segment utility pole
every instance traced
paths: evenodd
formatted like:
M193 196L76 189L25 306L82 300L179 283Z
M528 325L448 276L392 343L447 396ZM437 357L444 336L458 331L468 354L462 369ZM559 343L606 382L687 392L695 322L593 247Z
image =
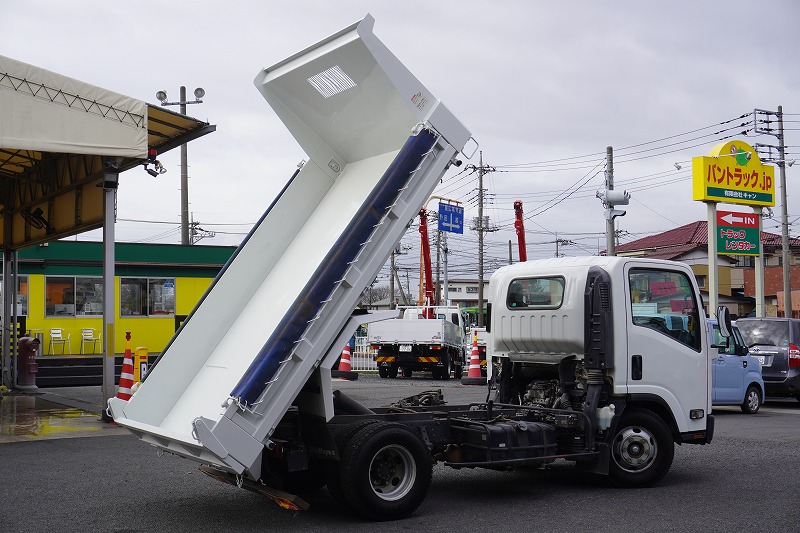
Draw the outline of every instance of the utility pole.
M614 217L607 217L606 226L607 256L616 256L616 249L614 237L615 224ZM613 163L613 147L609 146L608 145L607 150L606 191L612 191L614 186Z
M395 300L395 262L395 249L393 249L391 253L390 272L390 280L389 295L390 309L396 309Z
M181 245L188 245L193 244L190 239L189 222L188 193L188 167L187 144L183 143L180 148L181 172ZM164 91L157 91L156 98L160 101L162 106L180 105L180 114L186 115L186 108L187 104L198 104L203 102L202 99L205 95L205 91L199 87L194 90L195 101L187 101L186 96L186 86L180 86L180 100L177 102L167 102L167 93Z
M484 327L483 313L484 305L484 295L483 291L484 269L483 261L484 247L483 200L483 182L484 170L481 150L479 158L479 167L478 171L479 177L478 200L478 240L479 244L478 271L478 327Z
M614 191L613 158L613 147L607 146L607 161L605 177L605 190L597 192L596 196L600 198L605 208L606 228L606 256L612 256L616 255L615 237L615 228L614 219L618 216L624 216L627 211L614 209L616 205L626 205L629 203L630 195L627 191Z
M756 133L774 135L778 140L778 146L756 144L756 148L766 148L771 152L771 148L777 148L778 154L778 161L772 160L770 161L778 164L781 193L781 222L782 256L783 289L784 295L784 317L792 318L792 306L790 272L791 273L788 213L786 182L786 162L782 106L778 106L777 112L768 111L759 109L754 109L754 129ZM777 133L768 125L764 127L759 127L757 114L767 115L765 122L770 123L769 115L777 115L778 127ZM764 159L771 160L768 156Z

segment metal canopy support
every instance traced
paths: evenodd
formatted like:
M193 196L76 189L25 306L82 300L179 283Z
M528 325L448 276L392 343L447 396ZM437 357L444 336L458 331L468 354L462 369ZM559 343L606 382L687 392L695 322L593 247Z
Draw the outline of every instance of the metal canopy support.
M105 406L108 400L115 396L115 355L114 351L115 339L115 308L116 310L114 283L115 269L115 212L120 160L119 158L104 158L104 180L103 184L104 198L103 237L103 299L104 303L103 312L103 373L102 392ZM104 409L103 418L108 417Z

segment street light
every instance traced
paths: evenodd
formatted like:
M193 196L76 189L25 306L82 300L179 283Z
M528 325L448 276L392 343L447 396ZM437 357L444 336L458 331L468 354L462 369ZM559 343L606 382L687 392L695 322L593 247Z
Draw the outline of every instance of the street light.
M187 146L185 143L181 145L181 245L190 245L189 226L188 191L188 174L187 151ZM180 101L176 102L168 102L168 97L166 91L161 90L156 93L156 97L160 102L162 106L168 106L179 105L181 114L186 115L186 104L199 104L203 102L202 98L205 96L205 90L199 87L194 90L195 101L186 101L186 90L185 86L180 86Z

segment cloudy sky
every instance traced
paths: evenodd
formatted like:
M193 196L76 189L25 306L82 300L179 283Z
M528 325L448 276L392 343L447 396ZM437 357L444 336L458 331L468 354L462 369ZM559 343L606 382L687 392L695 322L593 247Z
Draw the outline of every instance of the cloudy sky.
M217 131L188 145L190 213L202 228L217 233L200 244L237 245L305 156L255 88L252 81L261 70L370 14L375 17L375 35L472 130L486 164L497 170L485 176L486 212L497 231L487 234L487 269L508 261L508 241L513 239L513 201L523 200L529 258L554 256L558 240L560 254L594 254L605 247L603 208L594 193L603 186L606 146L614 147L614 182L633 194L626 216L618 219L621 243L706 218L705 205L691 200L690 158L707 154L716 142L737 138L749 143L778 144L775 137L753 134L753 109L784 110L788 160L800 155L800 71L798 64L800 4L794 0L746 1L533 1L407 0L402 2L345 0L187 2L82 0L70 2L9 0L4 2L0 54L152 103L159 89L177 101L180 86L205 88L204 104L189 106L187 113L217 125ZM169 171L156 179L137 168L122 175L119 197L117 235L123 241L180 243L180 168L178 149L159 158ZM468 218L476 216L477 175L462 172L463 168L449 171L437 194L465 202ZM452 276L475 277L477 234L468 231L450 240ZM790 233L800 235L800 165L787 169ZM415 270L418 233L412 229L402 242L412 250L399 260L401 267ZM775 206L776 219L765 221L765 230L780 233L780 207Z

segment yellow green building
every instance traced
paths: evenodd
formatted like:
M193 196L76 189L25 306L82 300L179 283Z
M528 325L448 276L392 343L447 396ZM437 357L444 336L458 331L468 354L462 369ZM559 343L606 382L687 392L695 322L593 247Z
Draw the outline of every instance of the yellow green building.
M187 246L162 244L116 243L115 248L115 353L125 352L126 332L132 332L132 348L145 347L150 353L162 351L180 324L200 300L215 277L236 250L235 246ZM101 351L102 343L82 342L83 331L90 328L96 338L101 334L104 302L102 271L102 242L72 241L55 241L21 250L17 258L18 279L16 291L3 291L5 297L15 300L19 329L26 334L40 338L42 355L96 353ZM61 330L65 343L53 343L53 328Z

